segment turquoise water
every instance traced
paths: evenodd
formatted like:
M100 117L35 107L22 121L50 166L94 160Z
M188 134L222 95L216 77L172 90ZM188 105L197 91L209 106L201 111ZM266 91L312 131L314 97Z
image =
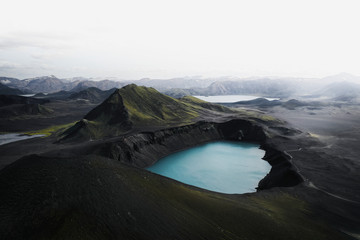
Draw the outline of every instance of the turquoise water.
M264 155L264 151L259 149L259 145L241 142L220 141L209 143L186 150L172 154L166 157L161 159L151 167L147 168L150 171L179 181L188 184L213 191L225 193L240 193L255 192L259 181L270 171L271 166L265 161L261 159Z

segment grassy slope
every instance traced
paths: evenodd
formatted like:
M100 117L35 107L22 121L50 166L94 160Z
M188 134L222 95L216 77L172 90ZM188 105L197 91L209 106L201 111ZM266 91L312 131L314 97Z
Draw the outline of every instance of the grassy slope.
M112 160L91 156L73 159L49 158L29 156L4 169L0 175L0 207L0 235L5 239L156 239L277 239L343 239L342 236L310 218L311 213L306 204L300 200L283 192L264 192L259 194L237 195L228 195L199 190L140 169L129 167Z
M173 123L182 123L191 122L192 119L198 116L198 114L195 107L191 105L165 95L152 88L140 87L132 84L118 90L123 99L125 107L126 107L129 113L130 119L134 124L141 125L151 124L162 125L167 125Z
M192 96L186 96L180 99L180 101L184 103L188 103L194 106L196 106L207 109L215 111L229 113L233 113L234 111L226 107L219 105L210 103L197 98Z
M65 129L74 125L76 123L74 122L65 124L50 126L50 127L38 130L31 131L25 132L24 133L24 134L31 135L37 135L42 134L40 135L45 135L45 137L47 137L51 135L56 133L57 134L61 134Z

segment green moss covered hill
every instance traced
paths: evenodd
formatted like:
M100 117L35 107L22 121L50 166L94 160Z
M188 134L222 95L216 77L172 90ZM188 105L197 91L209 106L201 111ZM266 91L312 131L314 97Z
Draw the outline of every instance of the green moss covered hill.
M185 97L181 99L176 99L163 94L152 88L138 86L134 84L130 84L116 91L102 103L92 110L80 121L66 131L62 134L62 139L71 138L95 139L123 134L136 127L157 126L175 126L187 124L195 122L200 115L209 114L213 114L214 112L231 113L230 109L203 101L193 97Z

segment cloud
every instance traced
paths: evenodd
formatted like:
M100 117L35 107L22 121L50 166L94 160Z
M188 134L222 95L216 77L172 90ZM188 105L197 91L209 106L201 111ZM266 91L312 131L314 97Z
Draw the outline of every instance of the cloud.
M4 70L15 69L19 67L19 64L14 63L12 62L4 61L0 61L0 71Z
M31 58L38 61L49 61L54 59L58 57L64 56L64 53L61 51L52 52L44 51L39 51L30 54Z
M0 17L0 60L18 63L22 67L31 66L33 70L41 64L51 64L57 72L51 73L57 75L112 75L124 78L159 77L172 77L182 75L197 75L243 73L247 75L297 75L322 76L344 71L360 74L359 62L360 52L358 24L360 16L357 12L357 2L341 1L310 0L294 1L279 0L269 1L265 0L253 1L230 0L220 1L191 0L173 1L160 0L148 1L144 0L124 1L109 0L101 1L88 1L4 0ZM39 67L38 72L32 71L29 77L46 74ZM29 74L28 68L18 68L18 72Z
M16 72L20 71L18 70L22 71L23 68L22 68L21 64L15 63L8 61L4 61L0 60L0 76L7 76L5 77L12 76L16 76Z
M17 63L9 61L6 61L0 60L0 76L12 77L21 78L25 78L28 76L49 75L53 73L58 70L51 64L41 63Z
M44 49L59 49L70 48L72 44L71 43L71 37L67 35L63 34L64 35L58 35L51 33L40 32L36 32L18 31L19 32L4 33L0 35L0 49L5 50L3 49L8 49L26 47L30 47Z

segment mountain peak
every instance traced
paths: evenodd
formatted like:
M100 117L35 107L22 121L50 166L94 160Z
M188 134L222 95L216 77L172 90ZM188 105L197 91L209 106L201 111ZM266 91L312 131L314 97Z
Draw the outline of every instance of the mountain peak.
M59 79L55 76L53 75L50 75L46 76L41 76L28 79L25 80L39 80L54 79Z
M215 111L227 112L231 110L213 104L201 102L197 102L192 99L185 99L181 100L175 99L163 94L152 88L131 84L117 90L113 93L102 103L89 112L83 119L64 133L63 139L73 136L84 139L89 139L100 138L108 136L116 136L124 133L128 131L133 127L137 127L176 126L195 122L200 113L209 112L210 115Z
M152 88L142 86L138 86L135 84L130 84L116 91L123 99L125 107L129 110L129 116L132 122L140 124L154 124L158 125L167 124L173 122L177 122L183 119L189 119L193 118L198 115L189 109L182 103L178 100L165 95Z

